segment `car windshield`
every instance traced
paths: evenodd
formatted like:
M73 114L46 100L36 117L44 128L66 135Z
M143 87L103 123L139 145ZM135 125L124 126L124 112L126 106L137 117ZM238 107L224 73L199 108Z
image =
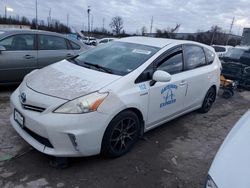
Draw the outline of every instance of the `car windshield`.
M239 60L242 55L243 54L245 50L240 48L233 48L229 49L227 53L226 53L224 57L228 59L230 59Z
M103 71L119 75L125 75L129 73L134 70L141 65L156 53L160 48L149 46L131 43L119 42L114 42L110 43L107 43L98 47L92 49L71 60L82 66L99 70L99 71Z

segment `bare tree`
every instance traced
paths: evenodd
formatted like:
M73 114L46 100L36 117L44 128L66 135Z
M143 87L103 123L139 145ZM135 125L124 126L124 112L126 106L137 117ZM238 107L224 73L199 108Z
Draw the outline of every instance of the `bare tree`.
M109 25L112 29L114 33L115 31L116 35L119 35L121 31L123 28L123 21L122 17L118 16L114 17L113 16L111 23Z
M162 29L164 30L158 29L156 29L156 37L171 38L175 38L175 34L178 30L180 28L180 24L176 24L176 26L172 28Z
M146 26L143 26L141 29L142 36L145 36L146 32L147 34L147 30Z

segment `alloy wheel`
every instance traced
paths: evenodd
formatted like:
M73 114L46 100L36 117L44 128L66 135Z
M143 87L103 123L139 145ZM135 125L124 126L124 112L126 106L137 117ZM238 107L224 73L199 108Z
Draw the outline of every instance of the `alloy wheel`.
M133 144L136 139L137 135L137 131L138 129L136 121L132 118L127 118L129 117L122 119L116 124L111 134L110 141L110 143L111 147L114 152L119 152L119 153L124 151L132 144Z

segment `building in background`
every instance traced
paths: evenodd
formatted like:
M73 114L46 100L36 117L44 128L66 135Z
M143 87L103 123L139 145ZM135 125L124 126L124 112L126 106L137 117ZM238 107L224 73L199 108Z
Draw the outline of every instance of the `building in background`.
M241 41L241 45L246 46L250 46L250 28L244 28L243 31L242 40Z
M0 29L31 29L31 26L27 25L21 25L7 24L0 24Z

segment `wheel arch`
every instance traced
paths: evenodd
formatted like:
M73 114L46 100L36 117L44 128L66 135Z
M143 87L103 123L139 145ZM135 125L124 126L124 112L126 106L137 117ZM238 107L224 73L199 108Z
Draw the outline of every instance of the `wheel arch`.
M144 132L144 120L142 112L137 108L133 107L128 107L130 108L126 108L120 111L114 116L113 117L110 121L105 129L104 133L102 137L101 146L101 151L99 151L103 154L105 150L104 149L105 147L104 142L105 144L104 139L106 132L107 131L109 126L113 119L117 117L119 115L124 112L128 112L129 111L135 113L138 118L139 118L140 126L140 133L139 138L143 136Z
M212 88L214 89L217 94L218 92L218 90L216 89L218 89L216 85L217 84L212 84L207 90L204 97L202 102L203 102L206 96L208 91Z
M113 119L118 115L121 113L125 112L126 111L131 111L135 113L138 117L140 122L140 136L142 137L144 133L145 126L145 122L143 114L138 108L134 107L128 107L126 108L121 110L112 117L107 126L107 128L106 126L104 133L107 130L108 126ZM103 135L104 137L104 134Z
M142 112L138 109L134 107L132 107L130 108L125 109L121 112L126 111L133 111L138 117L140 121L140 136L142 137L144 133L145 123L144 118Z

